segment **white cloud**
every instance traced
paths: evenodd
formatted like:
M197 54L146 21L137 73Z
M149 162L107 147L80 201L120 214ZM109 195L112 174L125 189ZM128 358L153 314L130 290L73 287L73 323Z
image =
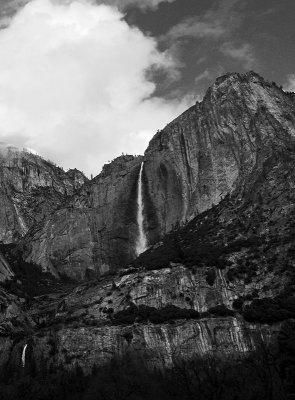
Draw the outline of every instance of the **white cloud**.
M122 10L129 6L135 6L144 9L152 8L153 9L157 8L160 3L171 3L175 1L176 0L96 0L97 3L102 3L116 6L117 7Z
M200 74L195 78L195 83L197 86L200 82L205 81L212 79L212 75L211 70L210 72L208 68L206 69Z
M11 20L12 15L14 15L18 9L19 10L21 8L31 0L1 0L0 3L0 29L8 26Z
M105 5L95 5L81 0L67 4L53 3L49 0L33 0L18 12L7 29L0 31L0 140L9 141L13 144L30 148L66 167L77 167L88 173L97 173L103 163L122 153L143 153L148 141L156 131L182 112L186 106L185 102L168 102L163 99L151 97L156 88L154 84L146 79L146 70L153 67L173 70L173 61L164 53L159 53L155 40L123 21L121 13L115 9Z
M237 27L240 25L241 18L240 14L236 12L235 7L240 4L240 0L224 0L222 1L215 1L211 7L204 13L200 15L187 18L178 24L172 27L161 39L170 41L181 40L188 38L207 38L216 40L232 32Z
M167 34L162 39L173 41L172 40L182 39L186 37L195 38L203 38L205 37L218 38L226 32L225 27L218 21L209 21L203 20L196 18L189 18L184 21L178 24L171 28Z
M143 10L150 9L156 9L160 3L171 3L176 0L86 0L90 3L95 4L103 4L113 6L120 10L124 10L130 6L138 7ZM32 0L0 0L0 28L8 25L10 21L12 15L14 14ZM70 4L73 0L51 0L58 4Z
M252 46L248 43L237 44L230 42L226 42L221 46L220 51L225 55L230 57L238 62L242 64L245 69L249 69L253 68L256 63L256 61L253 50Z
M287 77L288 79L287 83L284 86L284 90L291 92L295 92L295 73L293 74L291 74Z

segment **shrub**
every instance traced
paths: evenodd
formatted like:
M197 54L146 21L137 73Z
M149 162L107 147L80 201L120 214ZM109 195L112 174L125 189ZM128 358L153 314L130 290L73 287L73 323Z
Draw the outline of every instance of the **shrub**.
M212 286L214 285L216 278L216 273L214 269L212 268L206 271L206 280L209 285Z
M51 291L55 291L61 284L52 274L42 271L41 267L34 264L23 261L21 251L13 244L5 245L0 243L0 250L5 256L15 274L14 278L1 283L1 286L16 295L27 299L31 299L36 296L47 294ZM72 282L63 282L69 284Z
M233 302L233 308L238 310L242 309L243 305L244 302L242 298L237 298L239 299L235 299Z
M177 306L172 305L168 305L163 308L155 311L151 314L149 320L153 323L160 323L169 321L177 319L195 319L199 318L199 312L192 309L182 309L177 307Z
M131 306L114 314L114 319L117 323L122 324L132 324L135 322L144 322L149 321L155 324L167 322L177 319L197 319L200 315L198 311L191 309L183 309L173 305L167 305L160 309L144 305L137 307L135 305L131 305Z
M208 312L211 314L215 314L213 315L223 317L230 316L234 316L235 314L235 312L234 311L229 309L223 304L219 305L218 305L209 309Z
M287 291L286 291L281 294L273 299L272 298L256 299L250 305L246 306L243 312L243 315L246 320L250 322L273 323L283 321L289 318L295 318L295 296Z

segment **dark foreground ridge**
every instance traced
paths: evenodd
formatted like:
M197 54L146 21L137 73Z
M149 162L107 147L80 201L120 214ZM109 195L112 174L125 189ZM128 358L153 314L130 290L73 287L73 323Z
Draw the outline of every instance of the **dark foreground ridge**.
M46 368L37 369L33 359L29 359L27 365L21 372L8 368L1 374L0 391L2 400L47 400L51 399L60 400L116 400L120 399L141 400L170 400L174 399L189 400L195 399L204 400L233 400L266 399L272 400L293 399L295 372L295 357L294 346L295 326L294 322L284 324L276 346L262 346L246 357L236 359L229 357L225 358L208 355L204 357L195 357L188 361L175 360L173 366L168 369L154 370L149 367L144 359L133 353L128 353L120 358L116 357L102 367L93 367L91 373L85 375L79 366L69 371L61 366L56 369L47 370Z

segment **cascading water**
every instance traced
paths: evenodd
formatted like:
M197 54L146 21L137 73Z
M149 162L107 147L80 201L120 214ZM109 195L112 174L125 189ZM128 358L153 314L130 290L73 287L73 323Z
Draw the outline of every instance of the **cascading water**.
M144 252L147 248L147 238L144 231L144 211L143 196L142 177L144 162L143 163L142 161L138 180L137 201L137 222L139 234L136 244L136 252L137 256Z
M22 366L25 367L25 358L27 345L26 343L23 349L22 356Z

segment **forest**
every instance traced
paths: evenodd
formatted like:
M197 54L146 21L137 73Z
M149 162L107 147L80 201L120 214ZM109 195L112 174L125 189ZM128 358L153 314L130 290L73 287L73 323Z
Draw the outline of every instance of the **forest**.
M280 333L275 343L268 346L261 344L255 351L247 356L238 356L220 357L216 354L208 354L203 357L195 357L187 361L175 360L170 368L158 369L149 365L146 357L130 352L119 358L112 359L108 364L92 368L91 374L84 374L81 366L77 365L72 370L67 370L61 367L52 367L48 369L45 365L38 369L32 358L24 368L7 365L1 372L1 381L0 386L1 400L156 400L261 400L295 400L295 320L289 320L282 325Z

